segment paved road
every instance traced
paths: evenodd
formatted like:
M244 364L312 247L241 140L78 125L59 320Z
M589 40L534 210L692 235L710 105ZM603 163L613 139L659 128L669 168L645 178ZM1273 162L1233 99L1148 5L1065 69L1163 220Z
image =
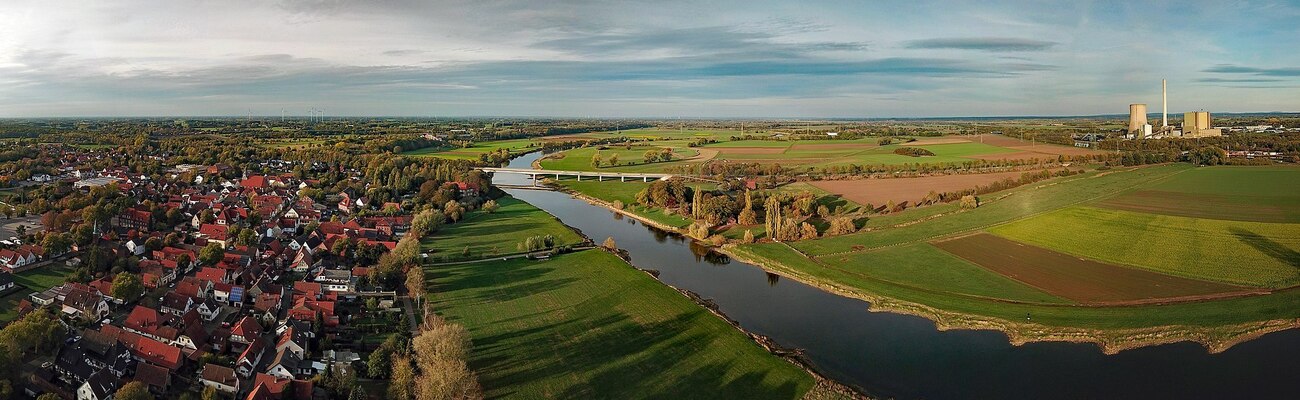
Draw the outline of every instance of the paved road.
M40 215L31 215L24 217L16 217L7 219L0 215L0 240L8 240L10 237L17 236L17 230L19 226L26 226L27 232L31 233L43 228L40 219Z
M409 296L400 296L400 299L403 303L403 309L406 314L409 326L409 330L414 337L419 331L419 327L417 323L414 303Z

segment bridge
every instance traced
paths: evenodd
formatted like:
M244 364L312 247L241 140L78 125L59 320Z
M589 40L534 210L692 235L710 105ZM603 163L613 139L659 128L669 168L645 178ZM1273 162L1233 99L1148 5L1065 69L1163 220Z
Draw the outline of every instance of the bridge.
M671 178L673 174L655 173L617 172L568 171L513 168L482 167L477 169L485 172L496 173L507 173L527 175L532 179L536 181L539 176L543 177L552 176L557 180L563 177L576 177L579 182L585 177L589 179L593 178L599 181L607 179L617 179L622 182L631 179L641 179L644 183L653 180L659 180Z

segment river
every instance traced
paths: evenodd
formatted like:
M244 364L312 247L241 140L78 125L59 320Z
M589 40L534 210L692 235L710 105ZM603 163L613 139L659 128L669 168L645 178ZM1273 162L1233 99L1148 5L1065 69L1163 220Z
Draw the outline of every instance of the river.
M765 272L761 268L734 260L600 207L559 192L509 189L509 194L547 211L599 242L610 236L630 254L632 265L658 271L660 281L713 300L721 310L745 329L769 337L782 346L802 349L818 371L830 378L859 388L873 396L905 399L1010 398L1300 398L1300 330L1277 332L1237 345L1220 354L1210 354L1200 345L1186 342L1141 348L1106 356L1095 344L1049 342L1012 346L1004 334L994 331L962 330L939 331L931 320L914 316L868 311L869 303L831 293ZM513 159L511 168L529 168L540 152ZM497 183L529 184L527 177L502 174L494 178Z

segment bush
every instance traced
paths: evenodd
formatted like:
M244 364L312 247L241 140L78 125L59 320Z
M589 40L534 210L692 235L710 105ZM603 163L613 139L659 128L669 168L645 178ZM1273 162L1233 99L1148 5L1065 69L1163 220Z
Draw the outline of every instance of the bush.
M916 147L901 147L894 150L895 154L913 157L930 156L934 156L935 154L927 149Z

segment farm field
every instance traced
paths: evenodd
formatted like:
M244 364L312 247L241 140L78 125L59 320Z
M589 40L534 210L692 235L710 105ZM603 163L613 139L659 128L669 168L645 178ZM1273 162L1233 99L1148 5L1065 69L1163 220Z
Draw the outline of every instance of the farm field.
M1101 202L1102 206L1123 210L1189 217L1246 221L1300 223L1300 184L1278 184L1300 182L1300 168L1283 166L1270 167L1258 166L1216 166L1199 168L1169 180L1142 187L1123 195Z
M938 290L949 293L1036 303L1070 303L1063 299L956 257L927 243L918 243L884 250L828 257L823 260L847 272L902 285Z
M1007 179L1017 179L1025 172L1019 171L980 174L944 175L926 177L816 181L808 183L829 193L834 193L860 204L882 205L892 200L899 204L905 201L914 203L924 198L932 191L939 193L969 189Z
M1300 230L1299 225L1191 218L1102 208L1101 204L1141 188L1173 184L1207 168L1174 164L1096 172L1045 181L984 196L987 201L977 209L961 211L947 204L872 217L869 231L808 241L731 246L727 252L785 275L821 286L831 285L875 301L879 307L911 309L917 304L952 313L1016 321L1032 315L1034 323L1082 329L1130 329L1161 326L1205 327L1300 318L1300 273ZM1200 334L1233 336L1231 328Z
M1078 256L1179 276L1252 286L1276 288L1300 284L1300 258L1295 256L1300 249L1300 225L1202 219L1087 207L1070 207L990 229L989 232L1015 240Z
M581 194L608 202L621 201L625 206L624 210L667 226L679 228L688 226L692 223L690 219L677 215L664 214L662 209L637 205L636 200L636 194L650 185L649 183L637 181L620 182L584 180L580 182L570 178L554 182ZM698 187L711 188L711 185L701 185Z
M501 149L505 149L513 153L523 152L535 146L533 139L514 139L510 140L480 142L476 142L471 146L467 148L457 148L435 147L421 149L403 152L402 155L413 156L425 156L449 159L478 160L481 154L489 153Z
M563 158L549 157L542 159L539 163L543 169L571 171L630 172L645 172L660 171L668 166L679 164L700 154L699 150L683 147L669 147L665 146L637 144L628 149L618 146L611 146L606 150L600 150L594 147L588 147L573 149L563 152ZM644 163L644 153L652 150L657 151L663 148L673 148L673 161ZM605 164L598 168L592 166L592 157L599 154ZM610 157L615 155L618 157L619 166L611 166L607 164Z
M428 268L435 308L451 321L467 327L473 342L469 363L490 398L638 398L650 393L668 398L716 398L783 399L800 398L814 386L813 378L791 363L772 356L739 331L680 294L602 250L588 250L543 261L518 260Z
M508 196L496 199L499 209L494 213L489 214L482 211L469 212L461 222L443 225L438 231L425 237L421 245L421 251L430 252L430 259L451 261L462 259L475 259L507 254L519 253L517 245L532 236L551 235L555 237L557 246L578 244L582 242L582 238L571 230L556 221L553 216L527 203ZM468 257L463 256L463 252L467 248L471 251Z
M635 151L618 152L621 162L636 164L603 168L599 170L638 172L662 172L671 166L712 160L772 164L796 167L819 167L853 165L890 165L960 163L984 160L1017 159L1056 159L1058 154L1095 154L1096 151L1066 146L1026 142L997 135L984 135L984 143L979 142L980 136L921 137L912 142L879 146L877 136L851 140L730 140L732 136L740 135L740 131L712 130L675 130L648 128L620 132L620 136L651 141L638 144ZM547 168L590 171L597 170L589 163L596 150L588 148L566 150L564 158L543 160L542 165ZM669 147L678 153L679 161L645 164L639 163L644 152L643 148ZM549 137L536 140L567 140L587 138L593 139L614 137L613 131ZM934 156L912 157L892 153L898 147L920 147L934 152ZM719 141L694 148L688 146L692 140L707 138ZM612 150L600 151L607 156L616 152Z
M936 242L934 246L1002 275L1058 296L1086 304L1119 303L1138 300L1200 296L1244 291L1242 287L1177 277L1102 263L1028 245L989 234L978 234Z

